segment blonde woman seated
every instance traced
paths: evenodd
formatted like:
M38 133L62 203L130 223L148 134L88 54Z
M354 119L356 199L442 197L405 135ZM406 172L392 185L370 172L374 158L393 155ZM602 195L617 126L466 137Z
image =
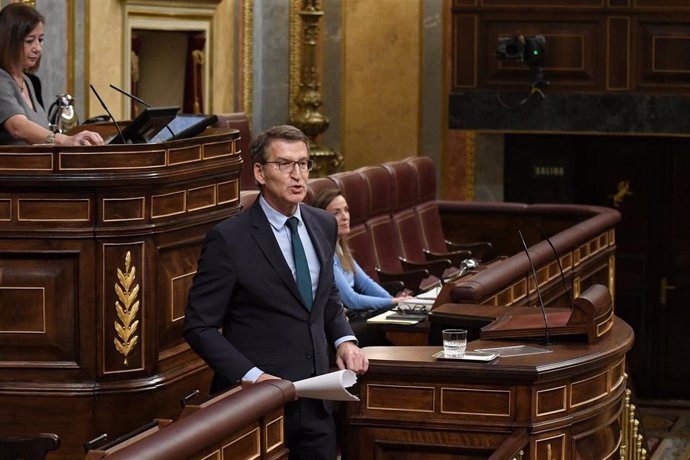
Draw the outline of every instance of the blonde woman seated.
M341 191L337 189L326 189L317 194L312 201L312 205L329 211L334 215L338 224L338 240L334 262L334 274L336 285L340 292L340 299L348 311L348 316L351 320L356 317L366 319L378 310L388 309L409 296L405 294L398 297L393 297L382 287L369 277L355 261L344 237L350 232L350 217L347 202ZM360 347L362 339L357 335L360 340Z

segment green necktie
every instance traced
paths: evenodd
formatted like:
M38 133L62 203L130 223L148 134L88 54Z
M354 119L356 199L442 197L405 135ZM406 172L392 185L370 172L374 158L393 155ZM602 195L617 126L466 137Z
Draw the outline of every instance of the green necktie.
M286 224L289 228L291 232L291 237L294 261L296 270L297 285L300 293L308 310L311 310L313 301L312 294L312 285L309 267L304 249L298 231L298 219L294 216L287 219Z

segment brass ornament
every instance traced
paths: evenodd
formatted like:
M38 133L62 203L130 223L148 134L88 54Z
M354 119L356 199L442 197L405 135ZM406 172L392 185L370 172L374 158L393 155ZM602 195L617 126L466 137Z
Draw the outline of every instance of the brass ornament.
M253 105L252 97L253 91L253 37L253 26L254 20L253 16L254 0L244 0L243 11L244 18L242 27L243 31L242 60L242 96L243 110L246 113L251 125Z
M629 196L634 195L630 187L630 180L623 180L618 182L617 186L617 190L615 194L609 196L612 200L614 207L619 208L623 201L625 196Z
M194 64L193 77L193 86L194 96L193 113L197 114L201 113L200 100L201 95L199 94L198 87L197 74L203 71L203 67L205 64L205 56L203 51L199 50L192 51L192 56Z
M138 342L139 336L135 335L140 321L136 319L140 304L137 298L139 294L139 284L134 285L136 274L136 268L131 265L131 253L129 250L125 256L125 270L124 274L118 267L117 271L118 283L115 284L115 289L118 299L115 303L116 312L119 320L114 322L114 325L117 335L114 339L115 349L124 356L124 365L129 366L127 358L129 354Z
M302 31L302 48L290 43L294 47L290 52L298 53L299 61L291 59L291 78L293 78L295 64L300 61L299 88L293 100L295 106L290 114L290 124L297 127L309 137L311 157L314 161L314 169L312 174L318 177L323 177L341 170L344 162L341 154L329 148L318 145L316 139L328 129L330 122L329 118L321 112L322 99L317 62L317 50L319 43L319 27L318 23L323 13L317 0L304 0L299 15L301 19ZM295 26L293 22L291 29ZM295 36L294 32L290 35Z

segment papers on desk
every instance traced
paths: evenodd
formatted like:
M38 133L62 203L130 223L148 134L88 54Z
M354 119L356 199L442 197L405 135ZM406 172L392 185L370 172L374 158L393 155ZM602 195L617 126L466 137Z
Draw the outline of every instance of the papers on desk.
M404 309L407 308L411 308L419 306L433 306L435 299L422 298L418 297L412 297L402 301L398 303L398 306Z
M410 325L418 323L426 318L434 303L442 286L438 286L415 297L411 297L403 300L394 308L372 317L367 320L367 323L374 324L393 324Z
M439 285L427 291L422 293L415 297L418 299L428 299L435 300L438 296L441 290L442 287L443 286Z
M367 319L367 323L372 324L388 324L411 325L415 324L423 320L418 317L411 317L410 319L406 319L399 315L397 311L393 309L384 312L380 314ZM392 315L394 315L394 318L388 318Z

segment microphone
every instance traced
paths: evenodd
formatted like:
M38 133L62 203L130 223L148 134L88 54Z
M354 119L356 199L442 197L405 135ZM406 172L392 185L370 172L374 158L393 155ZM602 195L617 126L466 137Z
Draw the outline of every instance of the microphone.
M112 139L109 143L126 143L122 132L117 122L98 93L95 89L93 85L90 84L89 86L96 96L100 103L103 108L110 117L113 123L117 130L118 134L118 139ZM114 142L118 140L119 138L119 142Z
M111 84L109 86L124 95L130 98L135 101L140 103L150 109L152 106L140 98L123 90L123 89L117 87ZM176 140L176 136L170 127L166 124L166 128L171 134L173 140Z
M109 86L124 95L134 100L135 101L140 103L148 108L151 108L151 105L150 105L143 100L111 84Z
M564 276L564 273L560 259L559 253L557 251L549 238L542 229L540 225L537 225L538 229L543 239L548 243L552 250L555 256L558 266L560 272L560 276L569 302L570 310L572 311L574 310L574 306L572 297L568 288L568 286Z
M540 306L542 313L544 321L545 329L545 345L551 345L550 334L547 317L537 277L535 268L531 259L531 257L521 230L518 229L518 233L520 237L523 248L527 256L535 282L536 289Z

